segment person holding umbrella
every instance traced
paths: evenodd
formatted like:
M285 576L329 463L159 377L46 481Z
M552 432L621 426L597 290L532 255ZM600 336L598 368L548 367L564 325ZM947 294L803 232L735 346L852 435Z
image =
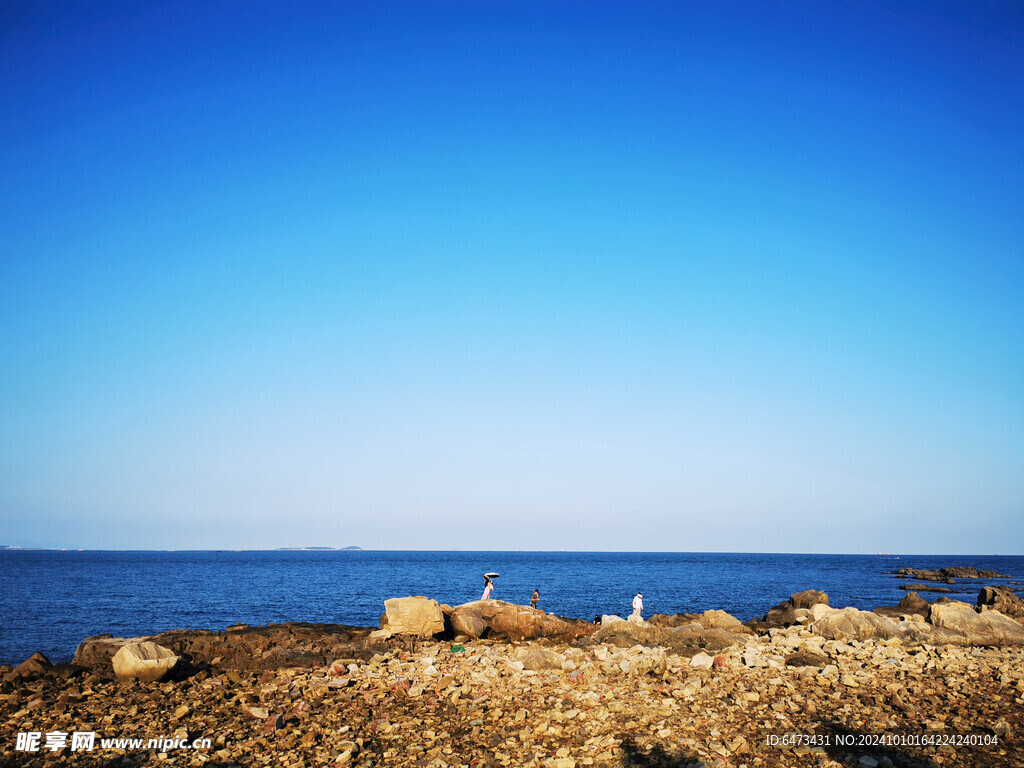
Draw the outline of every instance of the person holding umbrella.
M491 572L484 575L485 581L485 585L482 597L481 599L485 600L490 599L494 588L494 585L492 579L500 576L500 574Z

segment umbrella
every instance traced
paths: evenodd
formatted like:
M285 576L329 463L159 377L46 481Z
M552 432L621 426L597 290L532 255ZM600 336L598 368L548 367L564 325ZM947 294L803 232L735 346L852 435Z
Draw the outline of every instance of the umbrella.
M495 572L490 572L485 574L484 573L485 578L495 578L500 577L500 574Z

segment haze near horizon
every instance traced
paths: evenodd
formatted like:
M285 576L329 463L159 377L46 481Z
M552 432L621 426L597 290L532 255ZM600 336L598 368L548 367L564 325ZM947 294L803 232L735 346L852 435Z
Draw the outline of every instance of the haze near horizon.
M10 4L0 11L0 222L0 544L104 549L226 549L356 545L369 549L1024 554L1024 14L1015 3L799 4L330 4L113 2L81 5Z

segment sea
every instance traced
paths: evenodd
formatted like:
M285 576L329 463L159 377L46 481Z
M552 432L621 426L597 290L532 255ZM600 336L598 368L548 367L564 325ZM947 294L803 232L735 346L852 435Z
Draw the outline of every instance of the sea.
M898 586L909 582L890 574L897 569L971 566L1006 574L1010 579L957 580L949 597L974 603L981 585L1024 582L1024 556L845 555L721 553L322 551L90 551L0 550L0 663L15 665L41 650L53 663L70 661L80 640L92 635L139 636L174 629L223 629L235 623L258 625L295 621L377 627L387 598L420 594L454 606L481 597L485 572L498 572L493 598L526 605L534 589L541 591L539 607L552 614L590 620L601 614L628 615L633 595L642 591L645 616L722 609L745 621L761 615L794 592L810 588L827 591L832 606L867 609L896 603L907 593ZM921 593L928 600L940 595Z

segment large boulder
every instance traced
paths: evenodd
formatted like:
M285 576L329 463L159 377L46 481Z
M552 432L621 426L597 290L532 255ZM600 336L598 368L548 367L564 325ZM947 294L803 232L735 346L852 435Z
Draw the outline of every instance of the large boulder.
M103 634L86 638L78 645L72 663L82 666L97 668L109 667L114 656L121 648L128 644L150 641L153 637L147 636L133 638L115 637L109 634Z
M410 597L392 598L385 601L384 625L380 628L390 631L392 635L411 635L419 637L430 637L445 630L444 617L438 602L423 596Z
M713 609L705 611L701 614L691 613L674 614L670 615L662 614L653 614L648 622L653 625L671 628L676 627L684 627L695 623L706 629L713 629L718 628L741 634L748 634L752 631L737 618L722 610Z
M745 642L745 638L741 634L751 634L750 630L744 626L741 628L727 629L720 627L701 628L698 632L689 633L686 628L678 628L672 631L673 635L684 637L689 641L680 646L679 640L674 638L675 642L669 647L678 648L691 647L695 646L707 651L716 652Z
M18 676L32 676L44 674L51 669L52 665L46 656L40 652L36 652L13 670Z
M566 657L552 650L536 646L529 646L531 647L521 649L516 655L516 659L523 663L524 670L534 670L561 669Z
M675 614L653 614L648 621L651 625L669 627L684 626L690 624L699 619L700 614L690 613L679 613Z
M705 628L698 622L672 628L649 624L644 626L625 621L621 621L604 625L593 634L589 644L604 644L627 648L637 645L652 647L664 647L685 655L691 655L703 650L715 652L745 642L745 639L738 634L719 627Z
M840 640L852 640L887 639L901 636L903 632L900 626L893 620L875 613L849 607L829 611L813 622L812 627L815 633L829 639Z
M802 623L801 619L806 619L808 615L806 611L817 605L829 606L829 596L823 591L808 589L791 595L789 599L775 606L763 617L757 623L765 628L780 627L786 627L796 624Z
M899 618L916 615L926 619L930 616L930 604L915 592L911 591L895 606L883 606L873 609L874 613L891 618Z
M134 679L145 682L150 682L164 679L178 663L181 658L169 649L151 642L125 644L113 657L112 661L114 672L121 681Z
M618 621L604 624L592 635L589 641L591 645L603 644L626 648L641 645L651 647L661 646L668 647L671 643L673 631L666 627L650 624L643 626L627 621Z
M1024 644L1024 626L1011 618L995 610L984 610L979 613L967 603L952 601L944 603L935 602L931 607L931 623L934 627L946 630L962 638L963 642L973 645L1017 645Z
M1024 619L1024 600L1017 596L1011 588L1006 586L989 586L981 589L977 601L977 606L998 611L1005 615L1018 619Z
M943 645L964 645L968 644L964 637L944 627L936 627L929 623L919 614L911 613L900 618L897 623L902 633L901 640L908 645L920 644Z
M566 619L550 615L541 610L490 599L473 601L453 608L449 616L455 634L474 638L504 636L512 640L546 638L570 642L580 637L592 634L596 628L595 624L573 619Z
M702 614L696 617L696 621L706 630L717 629L723 629L735 634L750 634L751 630L738 619L726 612L721 610L713 609L706 611ZM827 595L825 599L827 605Z
M790 602L794 608L801 609L809 609L815 605L821 604L829 606L829 598L827 593L819 590L809 589L790 595Z
M452 624L454 635L459 636L464 636L478 639L485 636L489 630L489 625L480 610L465 609L461 606L453 609L449 614L449 618Z

